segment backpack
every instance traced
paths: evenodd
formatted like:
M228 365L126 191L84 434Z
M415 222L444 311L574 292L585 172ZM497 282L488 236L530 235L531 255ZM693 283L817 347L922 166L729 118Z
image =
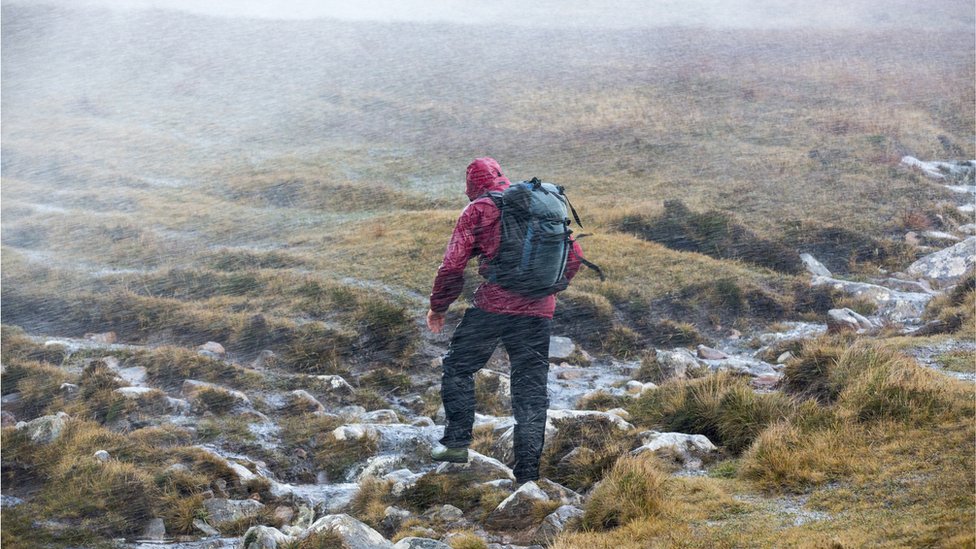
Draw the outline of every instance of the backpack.
M571 210L577 225L581 226L578 215L566 196L564 187L542 182L537 178L509 186L504 192L492 192L486 193L501 211L501 242L498 253L489 263L488 280L506 289L531 298L543 297L567 289L569 282L565 275L565 266L572 246L569 214ZM585 265L595 269L603 280L603 275L599 268L580 257Z

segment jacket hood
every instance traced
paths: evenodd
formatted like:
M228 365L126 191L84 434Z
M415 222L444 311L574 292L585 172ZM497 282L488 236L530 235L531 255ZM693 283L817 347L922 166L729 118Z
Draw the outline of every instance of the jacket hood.
M466 172L466 194L470 200L474 200L486 192L496 188L503 188L508 186L510 182L503 174L497 161L489 157L482 157L476 159L468 165Z

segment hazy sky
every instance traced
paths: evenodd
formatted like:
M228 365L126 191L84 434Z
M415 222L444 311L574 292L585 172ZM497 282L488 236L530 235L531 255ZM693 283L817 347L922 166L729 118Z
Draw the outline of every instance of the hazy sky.
M753 0L604 0L599 2L572 0L502 0L486 1L462 0L100 0L15 0L15 3L57 3L77 6L82 4L113 7L178 9L206 15L287 19L332 18L355 20L440 21L483 25L497 24L553 27L574 26L624 27L683 26L701 26L739 28L825 27L842 28L880 25L911 26L923 24L932 12L941 12L963 22L973 20L973 3L965 0L935 0L928 2L913 0Z

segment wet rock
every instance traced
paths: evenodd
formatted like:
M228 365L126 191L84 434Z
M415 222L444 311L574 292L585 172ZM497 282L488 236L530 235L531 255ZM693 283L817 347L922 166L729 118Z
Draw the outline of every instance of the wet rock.
M386 409L382 409L365 413L361 416L361 420L365 423L380 424L400 424L400 419L398 415L394 410Z
M406 537L397 542L393 547L395 549L451 549L451 546L439 541L427 538L411 537Z
M212 523L218 524L235 521L243 518L256 516L260 510L265 506L261 503L250 499L236 500L221 498L211 498L204 501L204 506Z
M582 518L584 514L584 510L572 505L563 505L546 517L536 531L534 538L534 542L544 545L551 544L556 537L565 530L579 522Z
M237 405L242 406L250 407L251 403L249 398L242 392L208 382L186 379L182 386L182 393L191 403L196 404L200 401L200 396L210 391L221 394L233 400Z
M43 416L27 422L17 422L16 427L17 431L26 430L27 434L31 441L37 444L49 444L60 438L67 424L69 417L65 412L59 412L55 415Z
M283 533L275 528L267 526L252 526L245 534L242 540L241 549L278 549L286 544L293 542L294 538Z
M828 333L856 332L872 330L876 327L870 320L852 310L847 308L841 309L833 309L829 311L827 321Z
M288 395L286 406L294 411L316 413L325 411L325 407L312 395L306 391L301 389L291 391Z
M304 539L315 533L326 531L332 531L340 536L348 549L371 549L392 548L393 544L367 525L345 514L334 514L321 517L298 539Z
M225 348L220 344L216 342L210 341L198 347L197 350L202 354L212 355L216 357L221 357L226 354Z
M474 482L483 482L503 478L514 480L514 475L511 469L497 459L485 456L475 451L468 449L469 458L467 463L441 463L435 471L438 474L462 474L469 475Z
M395 532L400 529L401 525L413 515L410 511L394 506L388 506L384 512L384 517L381 522L382 527L389 532Z
M105 462L111 459L109 452L102 450L97 450L93 455L94 458L100 461Z
M807 271L811 274L817 276L831 277L833 276L830 270L809 253L801 253L800 257L804 264Z
M151 540L160 541L166 539L166 531L163 519L159 518L153 518L145 526L142 533L141 538L145 540Z
M729 355L719 350L708 347L700 344L697 348L697 355L699 358L711 360L723 360L729 358Z
M660 350L656 351L656 363L660 370L660 381L664 381L672 379L687 379L689 371L693 371L701 366L698 361L688 350L679 348L672 351Z
M549 353L549 359L566 359L570 357L576 349L575 343L569 337L555 336L550 336Z
M202 534L206 536L219 536L220 532L214 528L202 519L194 519L192 522L193 527Z
M712 453L717 451L717 447L712 444L708 438L703 435L679 433L663 433L655 431L646 431L639 435L643 445L631 452L632 455L638 455L645 452L653 452L659 456L667 458L671 457L676 458L685 467L691 469L701 469L703 459L707 458Z
M83 338L96 343L105 344L114 344L119 340L117 335L113 330L108 332L100 333L85 333Z
M497 506L488 516L485 521L485 527L494 530L523 530L536 525L534 510L539 503L548 502L549 498L545 492L541 490L535 482L527 482Z
M921 258L908 267L907 272L911 275L923 278L940 287L945 287L957 283L966 275L967 271L976 265L976 237L970 237L965 240L948 248Z
M464 512L460 509L454 506L447 504L433 508L427 513L430 518L436 521L440 521L446 523L450 523L458 521L464 518Z

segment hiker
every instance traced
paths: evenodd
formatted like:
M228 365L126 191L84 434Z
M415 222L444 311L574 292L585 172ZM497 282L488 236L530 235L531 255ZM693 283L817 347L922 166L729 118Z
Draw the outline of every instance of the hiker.
M466 310L453 335L449 350L443 360L442 396L447 422L440 448L431 452L434 461L467 462L475 413L474 374L487 363L500 338L508 353L511 365L511 401L515 420L514 443L515 464L513 470L517 484L539 479L540 458L543 446L548 404L547 386L551 324L556 302L554 292L539 296L526 296L492 281L491 262L498 254L502 239L501 211L497 202L501 193L511 185L494 158L476 158L466 169L466 194L470 201L459 217L434 281L426 323L432 332L439 333L443 326L446 311L462 291L464 270L471 256L479 257L479 273L486 279L474 293L474 306ZM578 244L570 238L566 264L558 266L565 278L563 289L580 267L583 253Z

